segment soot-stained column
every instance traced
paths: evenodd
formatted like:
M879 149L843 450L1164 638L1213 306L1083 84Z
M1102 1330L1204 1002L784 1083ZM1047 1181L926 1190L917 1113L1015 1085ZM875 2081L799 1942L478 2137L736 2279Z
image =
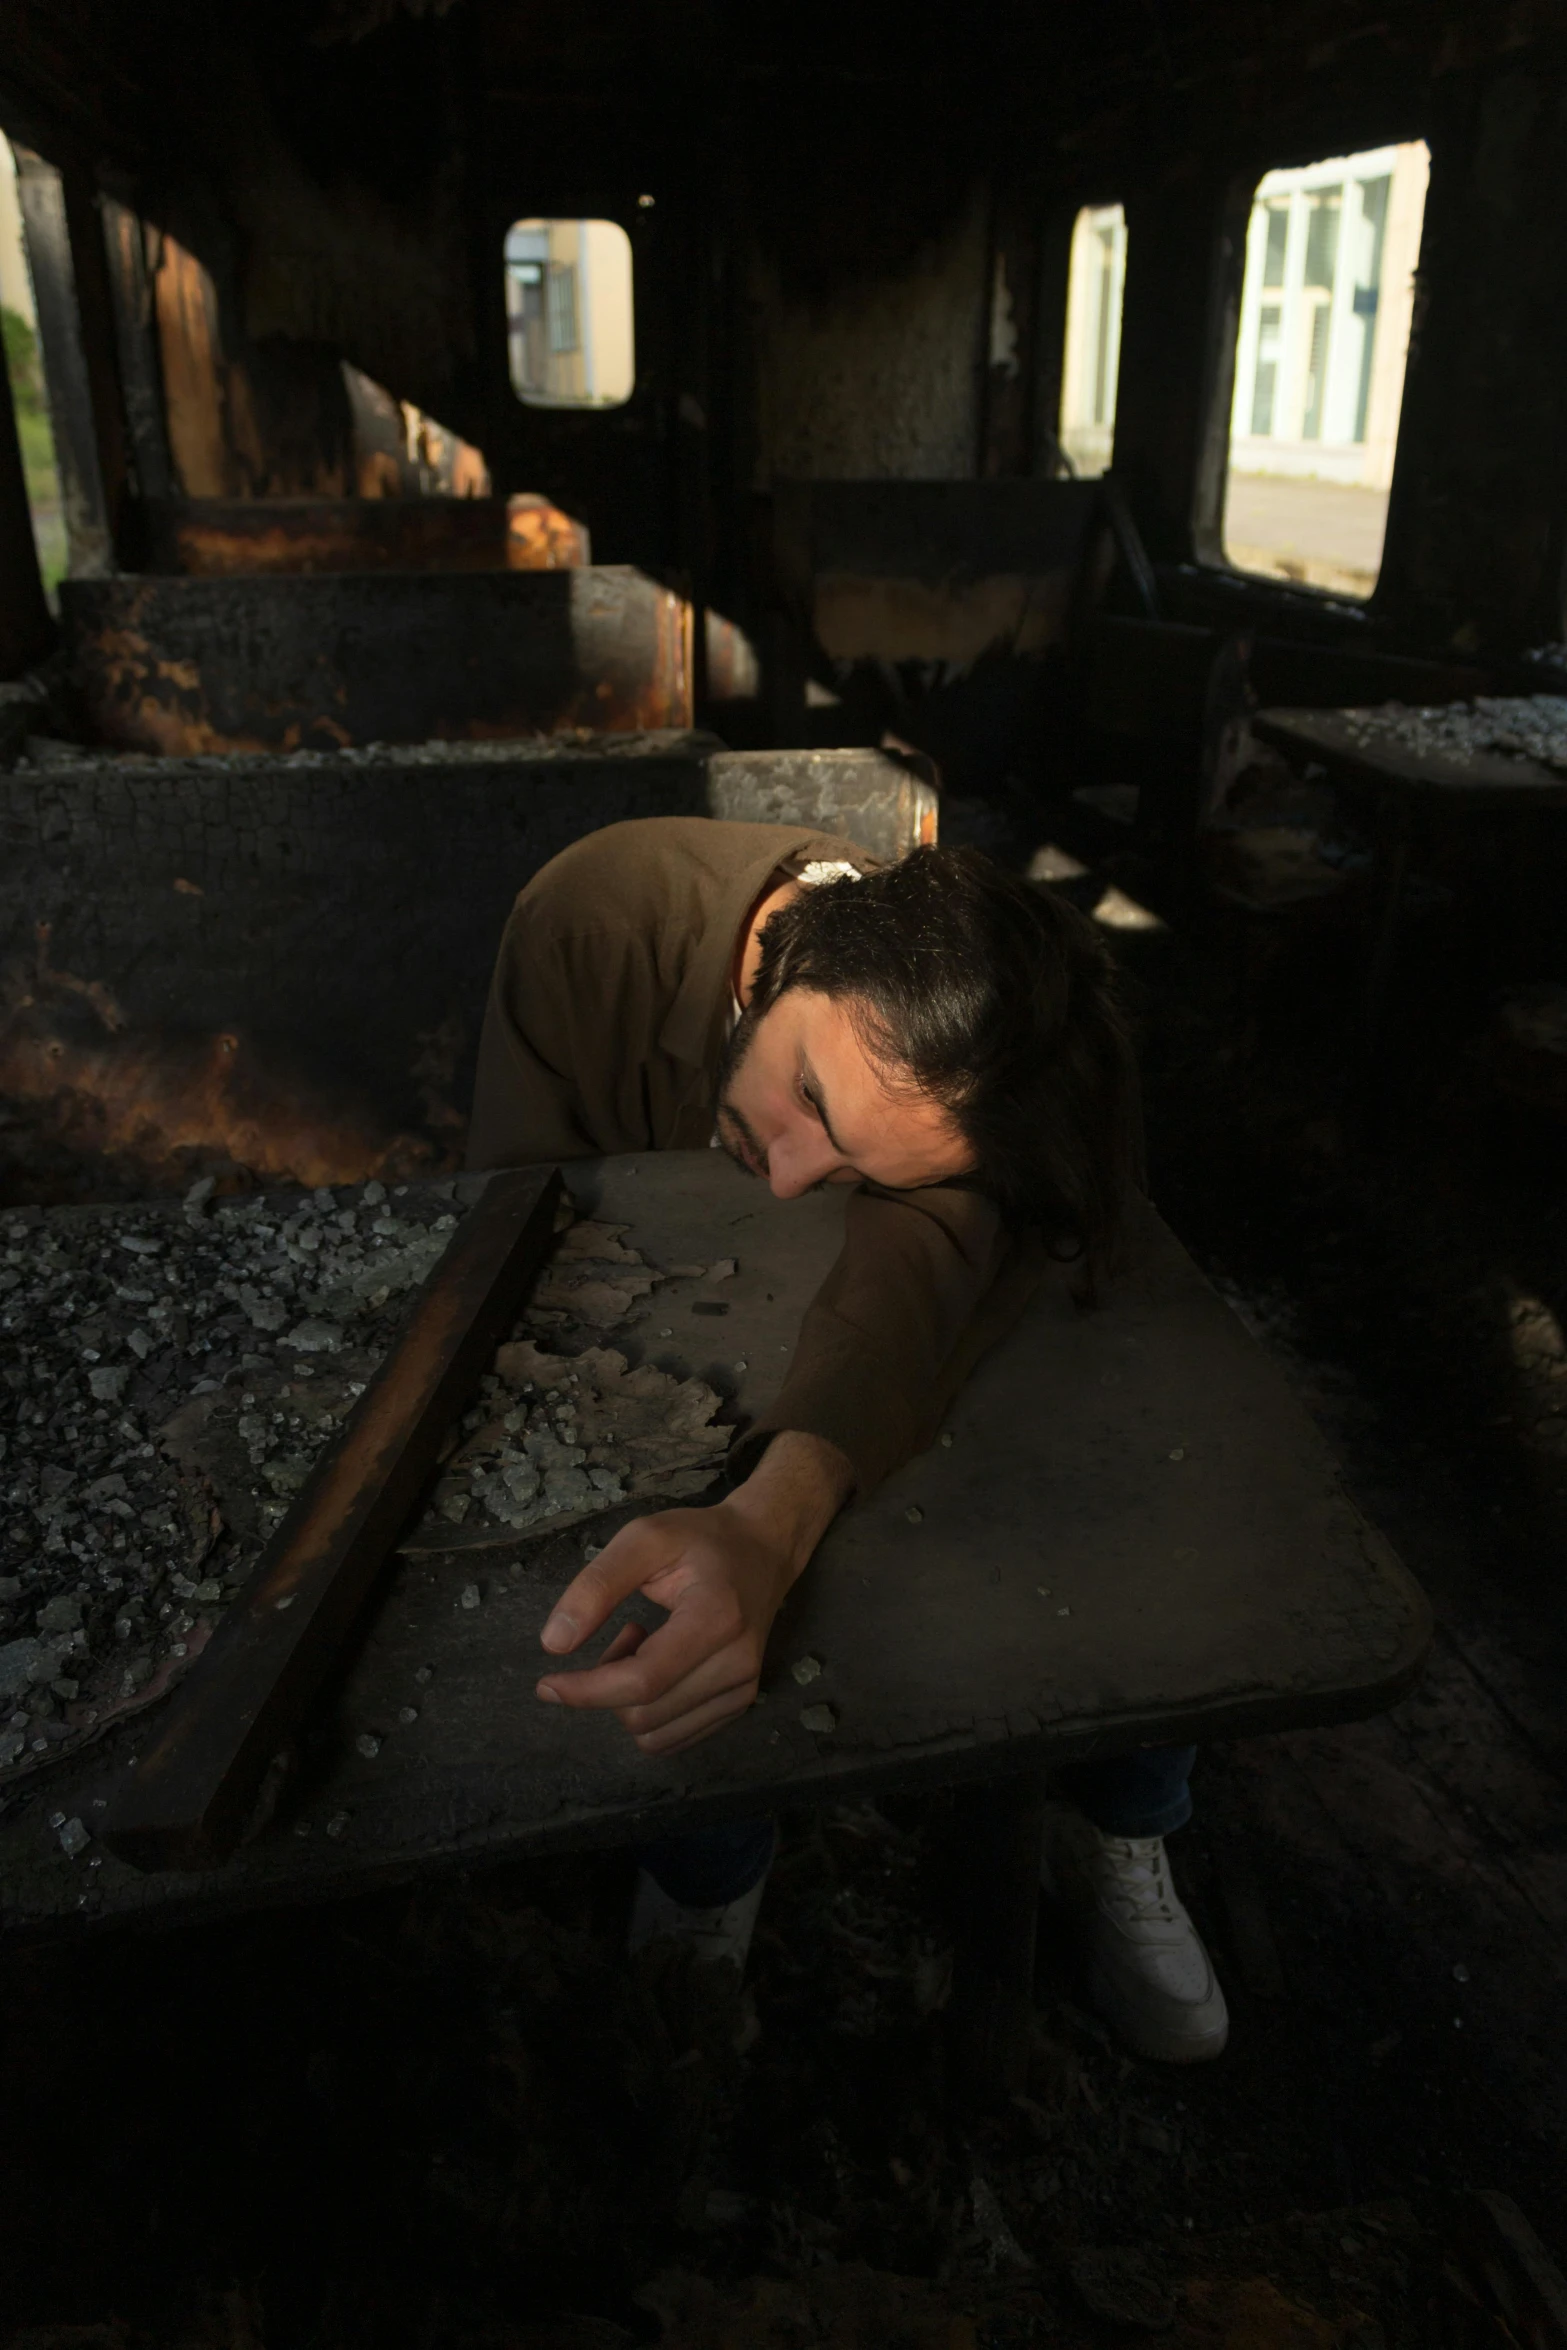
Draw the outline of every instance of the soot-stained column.
M1129 192L1127 199L1127 260L1113 463L1150 553L1161 561L1189 561L1194 553L1193 531L1212 415L1228 408L1217 396L1215 367L1224 346L1216 307L1229 192L1227 181L1183 158L1168 175Z
M1400 629L1463 655L1515 649L1564 636L1562 563L1567 524L1567 440L1561 425L1562 388L1567 379L1567 253L1559 228L1567 200L1567 105L1560 59L1537 53L1484 74L1455 70L1438 82L1430 138L1432 160L1409 359L1378 606Z

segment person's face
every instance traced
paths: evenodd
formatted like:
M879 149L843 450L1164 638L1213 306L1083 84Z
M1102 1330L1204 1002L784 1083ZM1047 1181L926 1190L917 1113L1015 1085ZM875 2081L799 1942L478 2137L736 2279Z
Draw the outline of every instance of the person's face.
M734 1035L722 1082L718 1116L720 1141L736 1163L767 1180L776 1198L793 1198L824 1182L851 1183L864 1178L896 1190L942 1183L971 1169L972 1152L946 1111L919 1094L891 1089L866 1052L842 1003L803 988L792 988L759 1018L747 1011Z

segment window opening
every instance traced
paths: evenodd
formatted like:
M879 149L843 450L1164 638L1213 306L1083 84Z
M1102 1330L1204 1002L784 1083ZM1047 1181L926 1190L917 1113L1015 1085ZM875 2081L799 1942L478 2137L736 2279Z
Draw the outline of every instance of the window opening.
M1372 593L1379 571L1402 394L1429 162L1423 141L1268 173L1257 188L1250 220L1239 329L1224 527L1225 556L1240 569L1362 598Z
M25 253L14 158L9 143L0 136L0 326L3 330L4 357L11 388L33 533L46 597L52 610L58 610L57 586L67 569L67 539L62 496L36 324L36 312Z
M510 376L515 392L527 404L546 407L605 408L629 399L635 378L632 256L629 238L617 222L537 218L516 221L506 234L504 254Z
M1059 439L1061 449L1075 475L1096 476L1108 470L1112 456L1127 240L1122 206L1084 207L1074 225L1069 271Z

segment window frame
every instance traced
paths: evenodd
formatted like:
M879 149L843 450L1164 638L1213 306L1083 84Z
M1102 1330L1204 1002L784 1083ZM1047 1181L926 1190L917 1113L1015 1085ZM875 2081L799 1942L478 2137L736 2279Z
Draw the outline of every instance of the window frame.
M1427 213L1432 162L1429 136L1423 128L1398 129L1378 144L1298 167L1271 163L1235 173L1227 182L1215 231L1215 266L1211 286L1211 357L1190 515L1192 557L1198 567L1284 603L1335 604L1363 614L1381 595L1386 548L1373 587L1364 597L1336 586L1245 569L1232 560L1225 545L1228 489L1234 441L1267 437L1232 433L1240 402L1254 390L1259 314L1267 299L1279 299L1282 289L1265 287L1259 265L1256 302L1246 304L1248 262L1267 183L1276 171L1302 183L1343 181L1352 162L1358 186L1372 186L1380 175L1368 167L1373 159L1389 158L1388 193L1377 228L1378 315L1370 329L1374 337L1388 293L1387 235L1392 209L1393 160L1402 149L1426 148L1419 223L1413 241L1408 302L1413 307ZM1413 339L1406 339L1387 463L1390 477L1397 475ZM1346 308L1355 309L1352 269L1339 272ZM1357 385L1352 410L1370 401ZM1359 448L1365 444L1357 440L1329 444L1336 448Z

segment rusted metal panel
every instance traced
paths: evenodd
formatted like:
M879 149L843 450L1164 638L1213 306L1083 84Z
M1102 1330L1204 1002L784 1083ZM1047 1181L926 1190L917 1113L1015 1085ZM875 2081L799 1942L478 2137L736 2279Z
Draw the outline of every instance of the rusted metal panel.
M222 347L216 288L202 263L166 228L156 233L151 261L151 301L165 405L165 425L175 483L190 497L221 497L232 488L235 469L229 445L225 396L229 371Z
M143 501L168 498L173 487L145 226L135 212L114 198L104 197L101 204L103 240L127 433L137 495Z
M598 733L687 727L692 711L692 610L681 598L631 568L597 567L563 571L399 572L244 578L135 577L65 584L62 614L75 687L90 734L103 745L175 755L451 740L497 740L575 729Z
M367 1389L343 1434L283 1521L245 1591L228 1613L113 1800L100 1835L110 1851L143 1870L210 1866L231 1854L254 1813L273 1761L294 1742L371 1599L378 1576L435 1465L442 1439L518 1314L549 1249L562 1185L559 1170L536 1168L494 1175L425 1285L402 1338Z
M354 487L356 427L343 366L324 343L272 332L253 337L244 331L240 305L222 299L210 270L198 254L204 234L176 211L148 233L144 254L151 273L150 302L173 489L191 498L341 497Z
M362 371L345 363L341 372L352 423L351 491L364 499L406 499L451 497L473 500L489 499L493 485L483 453L408 400L401 400Z
M151 572L210 578L270 574L351 573L376 570L432 571L573 569L590 561L587 528L538 495L518 495L511 499L427 497L315 499L160 500L148 508L148 568Z
M850 838L878 859L893 863L918 846L935 844L940 801L931 762L921 754L902 754L869 748L720 752L708 760L708 804L712 814L731 821L808 824Z
M559 569L587 567L592 560L588 526L563 512L546 498L532 493L517 493L508 500L506 564L514 569Z

